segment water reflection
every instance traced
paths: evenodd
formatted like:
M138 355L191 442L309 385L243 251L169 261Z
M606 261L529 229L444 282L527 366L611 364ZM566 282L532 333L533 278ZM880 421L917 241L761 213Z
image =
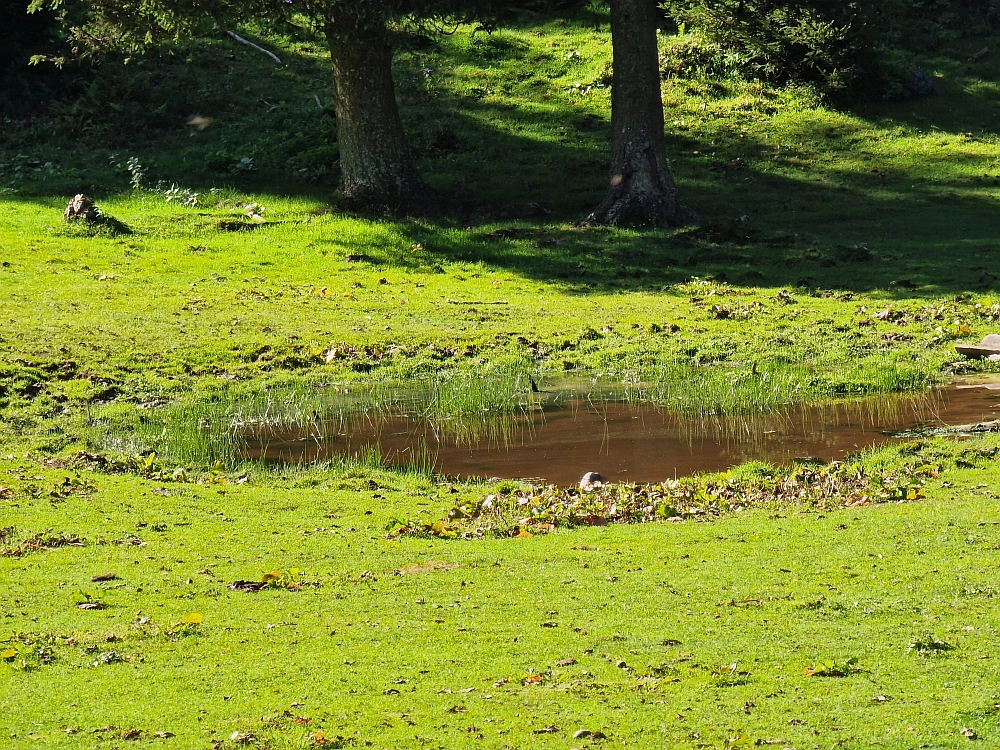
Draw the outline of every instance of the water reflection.
M433 415L420 394L397 395L391 400L370 399L363 393L346 396L337 407L305 427L248 425L243 433L249 458L272 461L305 462L372 452L388 463L432 468L448 475L538 479L557 484L574 484L585 471L597 471L612 481L653 482L697 472L722 470L748 460L762 460L778 464L809 457L829 461L865 447L900 439L893 432L996 419L1000 397L995 385L965 382L922 393L797 406L769 413L734 416L684 416L636 398L635 391L583 389L570 382L519 398L512 410L448 416Z

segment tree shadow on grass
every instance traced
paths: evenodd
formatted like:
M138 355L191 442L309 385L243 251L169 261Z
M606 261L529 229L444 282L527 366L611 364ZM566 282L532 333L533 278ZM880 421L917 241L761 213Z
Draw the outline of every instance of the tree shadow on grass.
M855 116L816 110L774 129L786 142L776 145L762 128L725 132L670 129L668 148L685 201L704 216L704 226L668 231L581 229L572 225L597 203L605 188L609 114L582 100L526 100L517 108L501 97L456 92L421 101L418 69L402 93L416 99L403 113L430 183L455 199L454 217L391 222L394 228L424 250L417 253L377 250L341 238L332 243L383 264L425 271L447 261L478 262L532 279L560 284L580 294L657 289L695 276L716 278L736 285L879 291L891 296L929 296L990 288L1000 246L993 229L998 176L989 172L995 156L984 149L943 147L890 158L876 153L877 130L901 128L914 137L941 121L948 126L940 135L990 140L994 115L982 67L966 70L957 64L946 70L939 98L866 108ZM324 199L330 196L330 185L275 181L271 174L231 176L241 190ZM286 53L297 78L278 78L272 88L308 82L315 59ZM61 190L72 195L81 185L54 181L35 187L36 199L50 205ZM313 115L307 110L281 110L272 137ZM219 179L205 172L194 172L184 186L207 192ZM205 144L170 163L184 169ZM272 115L263 110L246 121L264 127ZM265 226L254 233L265 241L269 230ZM205 56L219 52L209 44Z

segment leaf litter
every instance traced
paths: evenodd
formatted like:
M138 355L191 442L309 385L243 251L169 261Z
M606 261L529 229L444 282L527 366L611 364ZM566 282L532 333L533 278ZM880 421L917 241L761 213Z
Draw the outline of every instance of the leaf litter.
M535 533L547 533L558 527L597 526L615 523L675 522L689 520L710 520L755 507L779 505L797 505L822 510L923 500L926 477L938 476L939 466L912 465L891 471L873 472L860 463L836 461L823 466L797 466L789 471L764 478L743 479L729 474L686 477L654 485L620 484L594 484L581 488L529 488L506 494L491 494L477 504L457 507L449 513L449 520L432 522L394 520L387 528L390 534L440 538L497 536L530 537Z

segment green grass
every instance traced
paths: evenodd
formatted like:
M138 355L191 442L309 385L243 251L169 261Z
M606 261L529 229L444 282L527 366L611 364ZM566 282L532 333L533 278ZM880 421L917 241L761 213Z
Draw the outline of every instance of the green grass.
M785 739L785 746L912 747L962 747L967 726L989 742L997 736L995 605L996 494L980 485L995 475L992 460L979 459L980 468L951 470L928 484L928 501L822 513L806 509L747 513L709 523L654 524L581 529L528 539L465 541L387 540L382 526L399 513L438 517L456 499L450 485L370 471L306 474L244 485L186 484L81 472L97 488L54 492L67 472L6 459L4 520L22 537L46 530L85 537L85 547L63 546L0 559L6 578L0 638L50 647L52 660L25 671L0 663L0 721L6 746L116 746L130 729L142 730L142 744L157 744L152 732L175 732L171 747L204 747L239 730L274 748L308 746L307 731L342 736L358 746L466 746L503 747L566 747L576 729L601 729L615 746L723 747L728 738ZM238 593L225 588L233 581L293 569L302 589ZM845 677L806 677L806 667L858 660ZM910 647L937 638L955 649L923 654ZM81 611L81 589L106 608ZM201 613L203 624L183 627L182 617ZM480 496L476 487L457 485L459 496ZM111 572L119 579L92 584L91 577ZM554 724L553 734L532 733Z
M368 395L367 409L409 398L432 419L517 410L530 374L545 384L567 375L693 415L759 415L802 401L910 391L994 364L958 362L952 345L993 331L1000 317L996 278L996 59L967 66L963 47L940 50L923 62L940 91L928 99L834 111L806 91L697 79L665 82L669 147L684 199L706 219L703 227L656 232L576 228L602 194L609 124L606 70L610 48L605 18L585 16L413 42L396 59L404 117L429 183L458 197L455 216L436 219L363 220L329 210L336 174L327 70L318 41L307 34L263 37L290 64L281 68L239 45L205 39L126 69L109 65L87 95L48 118L0 123L0 481L0 657L0 728L3 746L232 748L244 732L265 748L310 747L315 731L351 747L723 747L776 739L779 747L965 747L964 727L993 744L999 735L994 564L998 539L995 439L913 445L864 455L865 466L881 470L920 455L948 466L919 502L823 512L796 506L741 513L718 520L560 530L530 539L432 540L388 538L385 525L398 518L436 522L459 503L476 504L496 488L481 482L450 482L421 468L385 470L376 452L317 467L210 466L231 454L232 421L309 423L316 410L352 413L342 389ZM132 233L67 226L60 219L67 199L82 188ZM304 586L240 594L225 586L277 570ZM120 462L101 472L71 458L96 445ZM183 124L194 110L215 120L193 137ZM131 157L144 165L143 190L129 188ZM601 730L607 743L571 738L576 729ZM151 466L116 453L158 452ZM765 469L751 464L734 472L749 481Z

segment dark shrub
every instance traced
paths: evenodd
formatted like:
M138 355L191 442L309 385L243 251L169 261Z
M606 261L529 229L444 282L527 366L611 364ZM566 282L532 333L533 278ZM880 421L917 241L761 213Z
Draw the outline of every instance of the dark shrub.
M811 84L828 95L862 95L878 98L902 98L933 93L933 87L911 62L911 51L925 52L951 39L988 32L1000 19L1000 3L995 0L868 0L864 3L833 0L666 0L665 8L683 33L664 49L664 75L684 75L696 70L712 76L733 74L777 84L798 83Z

